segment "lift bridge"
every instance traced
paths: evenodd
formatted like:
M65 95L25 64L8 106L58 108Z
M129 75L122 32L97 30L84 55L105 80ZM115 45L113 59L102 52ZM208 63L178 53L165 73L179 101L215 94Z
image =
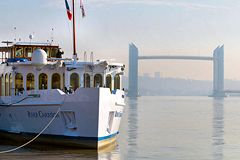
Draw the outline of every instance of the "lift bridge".
M213 91L211 96L216 97L224 97L226 93L240 93L240 89L239 91L229 90L224 90L224 46L220 46L216 48L213 52L213 56L205 57L207 56L170 56L166 55L158 56L139 56L139 52L137 47L133 44L133 43L129 45L129 79L128 96L131 97L137 97L138 95L138 61L143 60L157 60L155 59L162 60L189 60L208 61L213 62Z

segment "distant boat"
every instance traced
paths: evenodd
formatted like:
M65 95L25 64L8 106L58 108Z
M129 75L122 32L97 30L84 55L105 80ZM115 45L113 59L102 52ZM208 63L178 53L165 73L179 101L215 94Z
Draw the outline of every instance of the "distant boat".
M8 42L6 47L0 47L0 53L2 53L2 63L0 66L0 139L10 139L22 143L32 139L37 136L40 136L32 142L35 144L43 143L60 146L80 147L87 148L100 149L116 142L116 137L119 132L119 128L125 104L125 94L122 85L122 76L124 73L125 65L118 63L110 63L106 60L88 61L79 61L76 54L76 46L74 42L73 58L62 58L62 53L59 47L50 43L30 43L16 42L12 43ZM74 8L74 0L72 2Z

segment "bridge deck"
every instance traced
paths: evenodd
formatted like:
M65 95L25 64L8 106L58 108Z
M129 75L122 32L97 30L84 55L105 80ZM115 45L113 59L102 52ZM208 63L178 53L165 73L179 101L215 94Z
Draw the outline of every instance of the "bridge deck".
M138 58L139 60L154 59L166 59L181 60L202 60L209 61L213 61L213 57L197 56L139 56Z
M224 90L224 93L240 93L240 90Z

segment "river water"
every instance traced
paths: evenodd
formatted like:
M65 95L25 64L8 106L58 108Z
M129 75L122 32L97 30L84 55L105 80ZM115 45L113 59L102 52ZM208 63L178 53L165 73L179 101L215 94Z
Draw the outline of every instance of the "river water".
M240 157L240 97L230 97L223 99L216 99L208 97L140 97L136 99L127 99L127 103L120 130L117 146L98 153L88 150L79 150L75 151L64 149L60 150L50 149L46 147L39 149L33 149L25 148L13 153L0 155L0 159L38 159L59 160L63 159L86 160L96 159L103 160L143 160L147 159L166 160L238 160ZM11 148L13 146L0 146L0 150Z

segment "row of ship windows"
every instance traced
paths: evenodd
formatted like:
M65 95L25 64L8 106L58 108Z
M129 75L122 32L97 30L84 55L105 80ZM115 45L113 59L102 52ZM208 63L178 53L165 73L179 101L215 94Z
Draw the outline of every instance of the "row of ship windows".
M36 47L18 47L16 48L15 48L14 52L14 56L12 57L23 58L32 57L32 52L36 49L38 48ZM57 53L59 49L55 47L54 48L42 47L41 48L47 53L48 57L56 57L57 55Z
M5 74L5 77L3 74L0 79L0 84L1 96L10 96L12 91L11 89L12 87L12 74ZM103 87L103 78L101 74L96 74L94 77L94 83L92 87L91 84L91 79L89 74L85 73L84 76L84 82L83 86L87 88L94 87ZM64 73L62 79L59 73L54 73L51 78L51 88L54 89L61 89L61 78L63 83L64 84L65 84L64 79L65 81L65 77ZM17 73L15 76L15 94L21 93L25 90L24 87L23 77L21 73ZM44 73L39 74L38 89L40 90L44 90L48 89L48 75ZM80 87L79 75L76 73L72 73L70 77L70 85L72 90L75 90ZM30 73L26 75L26 90L34 90L35 88L35 83L34 74ZM112 78L111 74L106 76L106 81L104 87L110 88L111 91L112 89ZM116 89L120 89L120 77L118 74L114 76L114 90ZM61 90L65 90L65 88L63 89Z

